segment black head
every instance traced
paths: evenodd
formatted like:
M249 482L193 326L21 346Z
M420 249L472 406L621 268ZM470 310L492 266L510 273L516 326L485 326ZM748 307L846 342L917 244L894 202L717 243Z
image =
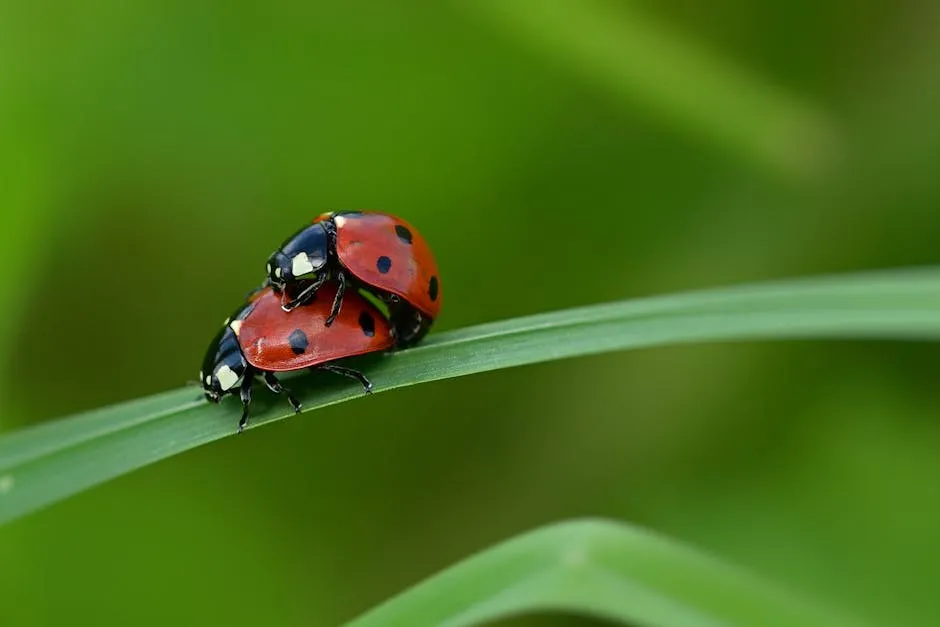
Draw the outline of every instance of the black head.
M226 394L234 392L238 389L238 385L246 375L249 367L243 355L235 333L228 321L212 340L205 356L200 374L200 382L207 400L216 403Z
M267 265L268 283L280 292L289 284L299 281L316 281L327 266L329 255L329 237L324 223L320 222L305 227L286 240L270 257Z

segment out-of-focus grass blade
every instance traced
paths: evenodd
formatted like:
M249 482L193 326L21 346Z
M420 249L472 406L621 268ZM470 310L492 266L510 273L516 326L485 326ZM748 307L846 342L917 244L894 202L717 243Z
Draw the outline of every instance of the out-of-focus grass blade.
M48 245L46 228L56 220L56 204L52 201L60 191L60 177L48 176L56 153L48 128L50 124L46 110L29 85L36 77L36 59L31 48L36 34L22 22L22 14L29 11L17 3L0 3L0 95L0 186L3 204L0 214L0 232L3 236L3 244L0 248L0 282L8 295L0 312L0 378L11 366L16 331L25 316L31 290L40 266L50 260L44 252ZM1 398L0 403L4 410L0 417L0 428L8 428L19 421L16 412L7 399Z
M639 627L845 627L854 623L736 569L674 541L628 525L602 520L579 520L550 525L510 539L454 565L348 623L348 627L383 627L412 626L465 627L536 611L563 611L609 619Z
M817 108L771 81L753 74L730 60L653 20L632 3L603 0L469 0L461 4L465 9L504 30L507 36L520 41L552 61L603 88L630 105L643 109L648 114L736 152L779 175L813 176L835 155L836 139L830 120Z
M940 339L940 266L744 285L570 309L434 334L418 347L397 353L355 359L373 379L376 392L437 380L527 364L606 352L683 343L783 338L859 338ZM0 438L0 522L7 521L145 465L234 433L240 407L233 397L216 406L203 402L199 388L189 387L17 431ZM361 387L320 374L291 377L290 386L308 410L362 397ZM251 428L292 415L285 400L260 391L255 396Z

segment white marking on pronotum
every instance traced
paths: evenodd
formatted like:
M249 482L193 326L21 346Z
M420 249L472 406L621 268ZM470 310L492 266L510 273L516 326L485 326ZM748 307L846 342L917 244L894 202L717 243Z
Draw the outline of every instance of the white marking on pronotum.
M0 494L5 494L11 491L14 485L15 481L12 475L7 474L0 477Z
M336 216L333 220L334 223L337 228L341 228L347 219L342 216Z
M235 386L239 379L238 375L227 365L223 365L216 371L216 377L219 381L220 385L222 391L227 391Z
M307 255L305 252L300 252L292 259L292 272L294 277L299 277L310 273L314 271L314 268Z
M241 320L233 320L229 325L231 329L232 329L236 336L238 336L241 327L244 321Z

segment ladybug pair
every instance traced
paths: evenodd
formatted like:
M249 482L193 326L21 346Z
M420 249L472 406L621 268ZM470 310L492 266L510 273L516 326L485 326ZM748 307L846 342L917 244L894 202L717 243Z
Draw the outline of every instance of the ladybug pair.
M227 320L210 344L199 377L207 400L218 403L227 394L238 394L244 407L237 431L241 432L247 423L253 383L258 376L273 393L284 393L294 410L299 412L302 406L281 384L274 373L310 368L324 370L359 380L367 394L373 386L362 372L333 363L341 359L367 353L409 347L423 339L441 307L441 289L436 263L427 242L407 221L380 212L334 212L323 214L283 242L267 261L267 279Z

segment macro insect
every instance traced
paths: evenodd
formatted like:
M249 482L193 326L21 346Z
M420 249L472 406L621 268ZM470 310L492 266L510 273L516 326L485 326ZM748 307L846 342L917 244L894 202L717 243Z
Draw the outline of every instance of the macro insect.
M348 211L324 213L286 239L268 259L265 286L271 286L282 298L282 309L289 311L306 303L330 281L337 284L332 307L325 321L326 326L332 325L341 311L348 283L376 297L388 308L391 331L397 347L406 347L421 340L439 313L442 299L441 286L437 265L428 243L414 227L403 219L381 212Z
M345 305L327 329L324 322L332 315L332 303L339 287L331 282L322 286L317 297L287 313L281 306L282 297L269 287L261 288L226 321L208 347L200 374L200 380L206 400L217 403L227 394L239 394L243 408L237 431L242 432L248 421L253 382L258 376L273 393L284 394L296 413L301 410L301 404L280 382L275 373L310 368L324 370L355 379L360 382L366 393L371 392L372 384L362 372L335 364L336 360L372 352L384 351L395 345L387 319L373 304L352 290L345 297Z

